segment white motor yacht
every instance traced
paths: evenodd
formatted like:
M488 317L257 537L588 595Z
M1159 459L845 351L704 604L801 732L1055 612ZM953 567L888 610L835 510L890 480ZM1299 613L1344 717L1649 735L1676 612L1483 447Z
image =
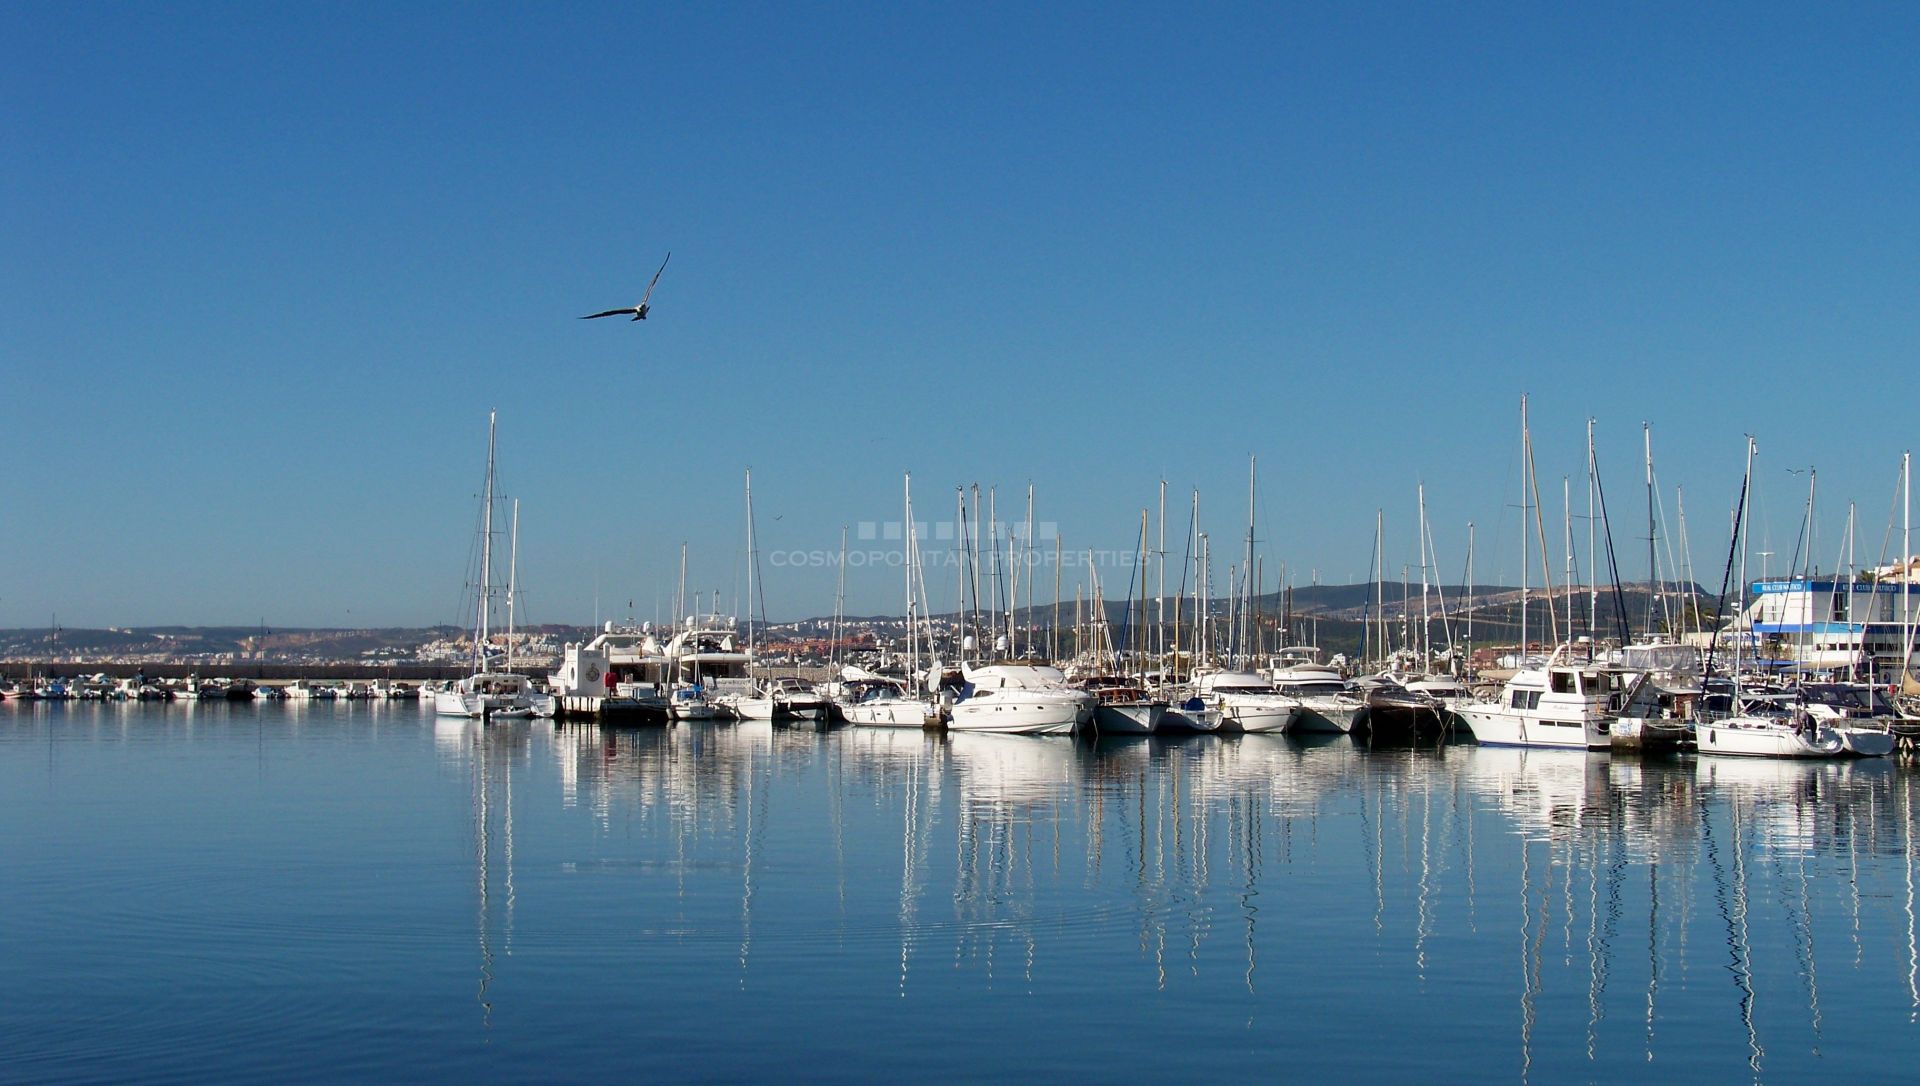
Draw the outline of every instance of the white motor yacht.
M1546 666L1521 670L1505 683L1498 701L1474 701L1455 709L1480 744L1495 745L1604 749L1611 747L1610 727L1620 674L1592 665L1550 663Z
M667 707L668 656L649 624L638 627L618 627L609 620L590 642L564 644L561 663L549 679L550 690L572 710L649 710L663 713Z
M1168 711L1168 701L1149 696L1142 681L1123 675L1100 674L1077 677L1069 685L1092 694L1096 700L1094 726L1101 735L1144 735L1158 731Z
M1365 699L1352 691L1337 669L1318 661L1319 649L1297 645L1282 651L1270 664L1267 677L1274 691L1297 701L1300 707L1292 730L1301 733L1350 733L1360 712L1365 706Z
M1067 686L1063 672L1049 665L1024 662L1004 662L977 667L962 665L963 688L950 709L951 730L1021 734L1070 735L1079 727L1092 723L1097 700L1090 693Z
M1276 691L1271 683L1253 671L1201 669L1195 674L1192 685L1193 694L1206 706L1219 712L1219 730L1253 733L1284 732L1294 725L1302 710L1300 701Z

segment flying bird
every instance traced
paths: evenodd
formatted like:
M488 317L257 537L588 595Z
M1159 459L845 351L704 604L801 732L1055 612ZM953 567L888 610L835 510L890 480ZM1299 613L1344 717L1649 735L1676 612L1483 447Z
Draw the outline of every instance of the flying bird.
M649 301L651 294L671 256L669 251L667 256L649 284L639 303L632 307L621 308L584 316L579 319L592 319L620 315L632 314L632 320L638 321L646 319L650 308Z

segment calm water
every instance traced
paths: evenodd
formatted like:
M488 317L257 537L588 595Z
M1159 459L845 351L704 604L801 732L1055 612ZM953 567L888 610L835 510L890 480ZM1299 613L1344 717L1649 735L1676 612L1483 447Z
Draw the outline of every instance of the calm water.
M1404 1081L1805 1081L1819 1073L1906 1080L1920 1051L1920 956L1916 936L1916 773L1884 762L1823 765L1697 760L1654 762L1466 747L1391 753L1262 737L1112 742L726 725L623 731L439 720L411 706L5 704L0 717L0 1080L387 1080L828 1079L1201 1079L1350 1074Z

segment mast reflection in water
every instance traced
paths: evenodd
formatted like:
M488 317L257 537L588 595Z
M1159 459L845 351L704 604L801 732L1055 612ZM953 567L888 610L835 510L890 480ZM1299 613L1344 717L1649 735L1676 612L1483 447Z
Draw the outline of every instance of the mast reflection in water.
M33 1077L390 1077L424 1064L467 1079L581 1079L636 1072L683 1077L1114 1077L1294 1074L1553 1082L1645 1074L1792 1081L1820 1072L1903 1077L1920 1047L1920 941L1915 908L1915 773L1901 764L1627 760L1576 752L1459 746L1397 751L1260 736L1100 741L740 724L606 731L527 722L436 722L379 708L198 707L191 721L137 706L10 709L0 718L0 812L10 821L0 912L10 919L0 1031Z

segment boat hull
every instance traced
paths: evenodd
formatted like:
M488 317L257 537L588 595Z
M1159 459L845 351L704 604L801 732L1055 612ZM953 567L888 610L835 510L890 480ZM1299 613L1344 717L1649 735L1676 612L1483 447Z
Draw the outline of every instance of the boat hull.
M1822 759L1839 757L1846 753L1845 744L1838 735L1824 728L1810 736L1778 722L1736 718L1731 720L1702 723L1696 726L1698 752L1703 755L1798 759Z
M1496 708L1463 707L1456 710L1479 744L1491 746L1514 746L1571 749L1610 749L1612 739L1603 720L1570 721L1524 716Z
M1099 733L1105 735L1146 735L1157 731L1168 713L1165 702L1103 703L1095 709L1094 726Z
M897 728L925 728L934 718L928 703L914 699L887 699L865 702L837 703L840 716L849 724L859 726Z
M1188 707L1170 706L1161 718L1159 730L1165 732L1215 733L1221 729L1221 718L1218 710L1202 707Z
M1330 699L1303 698L1293 726L1294 731L1306 734L1351 734L1361 704Z
M1031 699L1014 696L985 701L962 700L952 707L949 728L954 731L1005 734L1051 735L1071 735L1087 715L1079 702Z

